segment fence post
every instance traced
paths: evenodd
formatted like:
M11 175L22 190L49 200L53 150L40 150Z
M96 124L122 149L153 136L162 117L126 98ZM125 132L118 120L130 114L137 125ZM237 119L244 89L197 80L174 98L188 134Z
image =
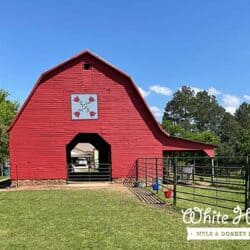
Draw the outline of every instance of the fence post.
M111 183L112 181L112 170L110 162L108 165L108 169L110 178L109 177Z
M148 180L147 175L147 158L145 158L145 186L147 187Z
M195 182L195 172L196 160L194 156L193 166L192 173L192 183L194 186Z
M249 198L250 192L250 187L249 183L250 179L249 162L249 159L247 155L246 159L245 172L245 212L250 206L250 196Z
M173 185L174 183L173 190L174 191L173 198L173 205L176 206L176 198L177 200L176 191L177 191L176 188L177 182L176 167L176 160L174 156L173 159L173 172L174 176Z
M136 182L138 182L139 176L138 178L139 173L138 168L138 158L136 161Z
M247 196L248 204L248 208L250 208L250 167L249 160L249 156L247 156L247 166L248 172L247 170L248 174L248 192L247 190L248 194Z
M158 174L158 160L156 157L155 161L156 159L156 173L155 171L156 175L156 182L157 186L159 185L158 181L159 183ZM158 187L156 192L158 193Z
M17 188L19 185L19 181L18 170L18 166L16 164L16 184Z
M214 182L215 168L214 162L214 158L212 158L211 161L211 182L213 183Z

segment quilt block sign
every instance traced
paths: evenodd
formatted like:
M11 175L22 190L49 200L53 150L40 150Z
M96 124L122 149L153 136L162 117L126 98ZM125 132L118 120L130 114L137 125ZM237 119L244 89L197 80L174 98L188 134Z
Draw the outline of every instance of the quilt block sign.
M98 103L97 94L72 94L71 96L71 100L72 118L73 120L96 119L98 119Z

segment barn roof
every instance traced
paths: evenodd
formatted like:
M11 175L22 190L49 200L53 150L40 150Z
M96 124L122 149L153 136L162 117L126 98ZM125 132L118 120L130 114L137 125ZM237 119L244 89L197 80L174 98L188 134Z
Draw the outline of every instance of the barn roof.
M130 76L122 71L103 59L89 51L86 50L74 56L52 68L45 72L41 74L28 97L20 109L18 113L13 121L7 131L11 131L11 130L18 120L29 101L31 99L37 88L49 75L57 71L61 68L63 68L67 65L74 61L79 59L84 56L89 56L97 60L127 79L131 83L131 87L137 92L138 97L145 107L145 108L152 120L155 125L161 134L163 143L163 150L180 151L188 151L193 150L198 151L202 151L206 152L209 156L213 156L213 150L216 146L214 145L203 143L187 140L171 136L165 131L162 128L156 120L154 116L146 103L139 90L135 83Z

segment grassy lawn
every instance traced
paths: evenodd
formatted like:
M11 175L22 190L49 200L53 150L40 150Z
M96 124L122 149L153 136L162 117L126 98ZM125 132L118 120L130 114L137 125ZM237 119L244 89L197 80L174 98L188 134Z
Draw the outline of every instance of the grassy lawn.
M9 176L0 176L0 181L4 180L9 179Z
M177 210L180 211L184 208L197 207L205 209L210 206L214 210L228 214L231 218L235 216L231 210L238 205L244 210L244 205L245 195L240 193L244 190L235 190L223 188L223 190L227 191L240 192L238 193L234 193L222 192L214 190L199 189L190 187L180 186L177 185ZM161 199L166 202L173 204L173 198L165 198L164 193L165 188L159 190L158 195L154 190L153 192L151 187L148 187L148 191L149 190L156 195ZM221 208L218 208L216 205L224 207L228 207L232 209ZM233 201L225 201L221 199L231 200ZM173 188L170 185L169 188ZM188 201L183 199L188 199ZM213 187L208 187L211 188Z
M215 184L219 186L225 186L230 187L234 189L244 189L244 184L245 182L244 177L240 178L236 178L228 177L229 178L223 177L215 177L213 178L214 184ZM211 181L212 181L210 176L204 176L194 175L195 183L206 183L207 185L210 184L210 185L212 184Z
M244 202L245 200L245 190L244 179L238 179L219 177L215 177L213 184L211 181L211 177L205 176L201 176L195 175L193 183L192 178L186 179L185 176L182 180L184 181L177 184L177 209L182 210L180 209L198 206L200 208L205 208L210 207L215 210L218 211L218 206L220 206L219 211L234 216L232 211L235 206L239 205L243 210L245 206ZM162 188L159 190L158 194L152 190L151 185L146 188L155 194L164 201L173 204L173 199L166 199L164 195L164 191L168 188L174 189L172 184L164 184ZM149 181L148 185L152 184ZM228 208L221 208L226 207Z
M170 208L166 209L157 208L142 204L133 196L126 193L103 190L71 190L57 191L32 191L0 192L0 205L1 209L0 218L1 222L0 229L0 249L200 249L249 249L249 245L248 241L210 241L206 242L202 241L192 241L188 242L186 239L186 225L183 224L181 214Z

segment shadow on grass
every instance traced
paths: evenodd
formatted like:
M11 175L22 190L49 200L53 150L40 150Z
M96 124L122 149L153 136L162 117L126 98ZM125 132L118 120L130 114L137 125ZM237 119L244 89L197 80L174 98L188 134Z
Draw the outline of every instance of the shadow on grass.
M123 185L127 187L142 203L146 204L153 205L161 207L164 207L168 205L165 201L155 194L147 189L143 187L139 187L135 184L139 181L136 180L136 176L135 165L134 163L123 183Z
M1 180L0 183L0 189L4 189L10 187L11 185L11 180L9 179L3 179L5 180Z
M127 186L132 193L142 202L146 204L148 204L163 207L167 206L168 204L158 196L153 193L150 191L144 188L129 186Z

